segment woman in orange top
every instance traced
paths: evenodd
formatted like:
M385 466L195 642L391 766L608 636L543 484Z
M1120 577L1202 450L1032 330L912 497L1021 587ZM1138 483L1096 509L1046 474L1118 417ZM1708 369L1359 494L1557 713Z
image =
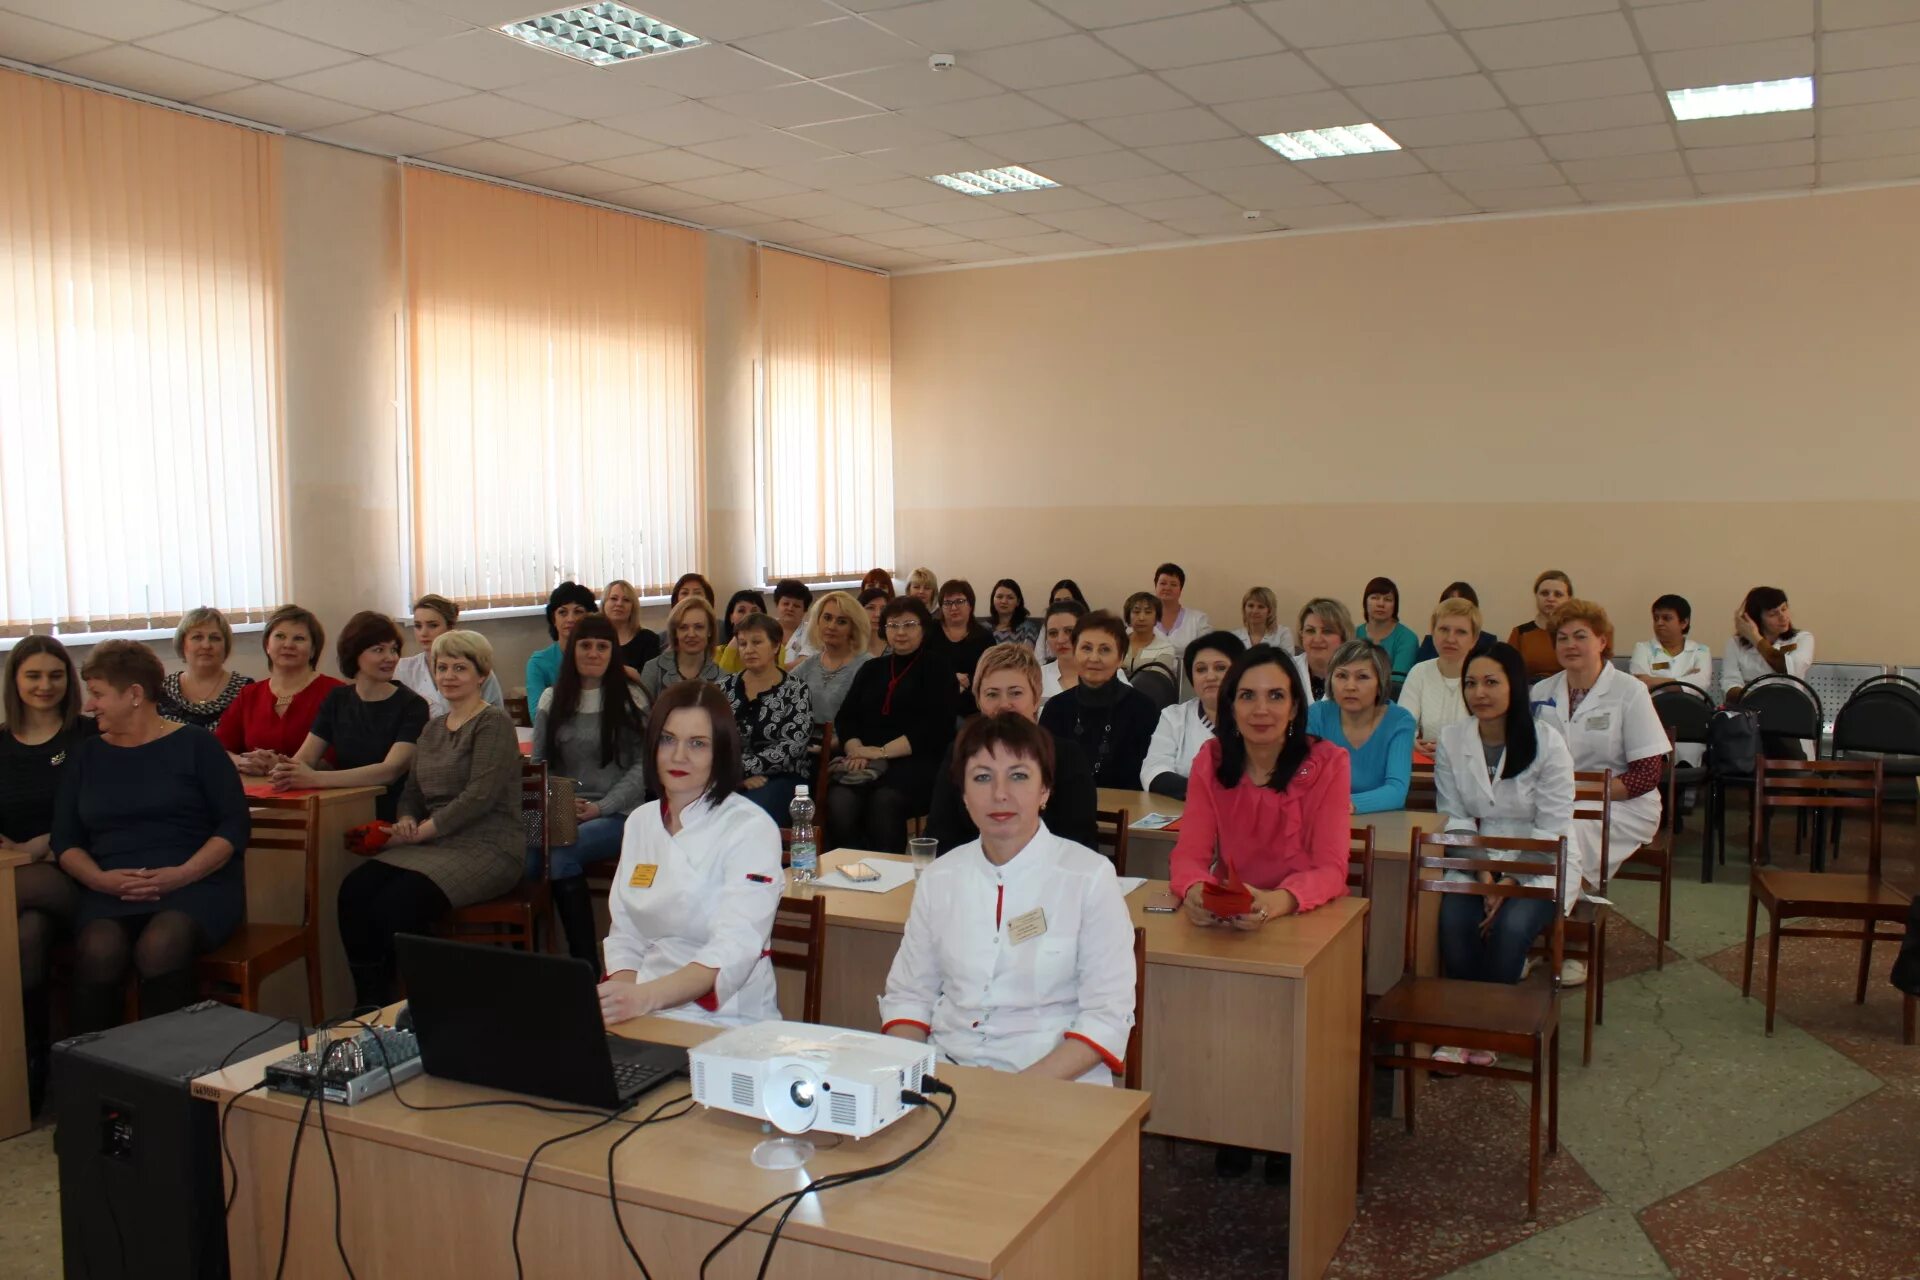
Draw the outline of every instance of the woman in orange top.
M1533 589L1536 606L1536 618L1513 628L1506 642L1520 652L1530 678L1537 682L1559 674L1560 665L1550 624L1551 616L1574 595L1570 577L1563 571L1549 568L1536 578Z

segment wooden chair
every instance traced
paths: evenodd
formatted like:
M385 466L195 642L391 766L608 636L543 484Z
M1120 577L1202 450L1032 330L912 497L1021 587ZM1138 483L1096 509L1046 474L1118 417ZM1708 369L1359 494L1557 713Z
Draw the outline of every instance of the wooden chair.
M1669 754L1662 771L1662 813L1660 826L1651 841L1632 852L1611 879L1659 883L1658 919L1656 938L1656 968L1663 968L1666 945L1671 936L1671 912L1674 841L1677 828L1680 769L1676 754Z
M775 968L797 971L804 975L802 1022L818 1024L821 1016L822 982L826 945L826 896L811 893L804 896L784 895L776 914L769 943L770 957Z
M1583 895L1566 918L1567 956L1585 961L1588 970L1584 991L1582 1066L1590 1065L1596 1023L1603 1025L1606 948L1606 929L1612 915L1612 907ZM1600 822L1601 840L1596 898L1605 899L1609 882L1608 869L1611 827L1611 771L1575 771L1574 819Z
M320 966L318 800L310 797L297 808L258 808L252 812L252 831L245 855L250 859L265 851L298 853L304 860L302 919L299 924L246 922L220 946L196 959L196 973L202 996L250 1011L258 1010L261 985L267 977L294 961L304 961L311 1021L317 1025L324 1017L323 977Z
M540 870L537 876L523 878L515 888L491 900L453 909L439 926L442 936L478 943L507 946L528 951L540 950L540 931L551 911L550 872L550 845L547 802L547 766L543 763L522 761L522 812L529 844L538 844Z
M1129 1033L1125 1053L1123 1087L1138 1090L1142 1084L1143 1029L1146 989L1146 944L1144 928L1136 927L1134 931L1133 951L1136 973L1134 1023Z
M1861 941L1855 1004L1864 1003L1875 941L1901 941L1903 932L1878 933L1878 922L1905 922L1912 895L1887 883L1881 876L1881 840L1884 775L1882 760L1778 761L1757 759L1754 788L1756 818L1749 852L1753 862L1749 885L1742 994L1750 997L1757 912L1764 905L1769 917L1765 1031L1770 1036L1774 1030L1780 938L1799 937ZM1761 864L1769 817L1775 807L1820 813L1864 812L1869 824L1869 846L1865 874L1787 870ZM1856 921L1862 928L1842 931L1781 926L1783 918ZM1915 1044L1916 999L1904 996L1902 1043Z
M1560 909L1567 872L1567 840L1548 841L1455 833L1421 834L1408 861L1406 960L1403 977L1375 1002L1367 1021L1367 1054L1373 1064L1402 1070L1407 1130L1414 1131L1416 1098L1412 1072L1432 1069L1432 1060L1411 1054L1414 1044L1444 1044L1527 1057L1529 1070L1464 1062L1450 1068L1461 1073L1530 1083L1528 1219L1537 1215L1541 1160L1539 1139L1544 1067L1547 1087L1547 1153L1556 1152L1559 1060L1558 972L1564 955L1566 917ZM1420 893L1465 894L1481 897L1548 898L1554 905L1548 932L1549 970L1512 985L1416 975ZM1511 872L1514 863L1484 855L1483 851L1549 854L1554 858L1552 887L1425 877L1422 871ZM1364 1080L1363 1113L1371 1113L1371 1073ZM1382 1052L1381 1046L1405 1045L1408 1053Z
M1437 784L1434 772L1431 768L1416 767L1410 776L1409 787L1404 809L1426 812L1435 812L1437 807Z
M505 698L505 709L516 726L524 728L532 726L531 710L527 696L523 693Z
M1096 815L1098 844L1102 851L1108 852L1113 861L1116 873L1124 877L1127 873L1127 857L1129 833L1130 811L1124 807L1116 810L1097 810Z
M1349 893L1371 902L1373 895L1373 879L1376 830L1370 825L1364 828L1350 828L1350 853L1347 878ZM1363 941L1361 961L1361 981L1362 1023L1364 1027L1370 1003L1366 993L1366 981L1370 959L1370 934L1373 917L1370 909L1363 921ZM1369 1108L1363 1108L1360 1116L1357 1185L1364 1183L1371 1116ZM1361 1058L1362 1098L1370 1097L1369 1078L1373 1070L1373 1065L1363 1053Z

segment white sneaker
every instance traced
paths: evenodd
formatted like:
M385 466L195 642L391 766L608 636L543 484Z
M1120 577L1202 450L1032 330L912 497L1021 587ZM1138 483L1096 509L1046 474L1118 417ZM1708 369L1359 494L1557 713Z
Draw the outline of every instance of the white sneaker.
M1433 1061L1450 1064L1461 1064L1467 1061L1467 1051L1463 1048L1452 1046L1443 1046L1436 1049L1431 1056Z
M1562 987L1580 987L1587 981L1588 971L1586 963L1578 959L1568 959L1563 961L1560 973Z

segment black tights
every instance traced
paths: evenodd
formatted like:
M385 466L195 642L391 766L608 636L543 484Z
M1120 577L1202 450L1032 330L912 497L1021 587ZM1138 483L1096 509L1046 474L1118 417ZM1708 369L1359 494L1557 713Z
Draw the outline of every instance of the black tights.
M125 985L130 969L140 981L140 1014L144 1018L167 1013L190 1004L195 996L194 957L204 946L204 934L193 917L176 910L163 910L149 914L98 919L82 927L77 935L72 1020L75 1034L103 1030L118 1024L123 1011Z
M29 994L43 988L47 980L49 955L57 938L70 929L80 896L79 886L53 862L39 862L20 867L15 872L22 986Z
M910 818L926 811L926 805L916 805L903 789L874 784L863 786L833 786L827 790L827 834L834 848L848 847L879 852L904 853L907 847L907 824Z
M430 878L420 873L371 859L349 873L340 886L337 902L337 918L343 946L351 967L356 990L356 1005L387 1005L395 997L393 936L398 933L428 934L452 906L448 898Z

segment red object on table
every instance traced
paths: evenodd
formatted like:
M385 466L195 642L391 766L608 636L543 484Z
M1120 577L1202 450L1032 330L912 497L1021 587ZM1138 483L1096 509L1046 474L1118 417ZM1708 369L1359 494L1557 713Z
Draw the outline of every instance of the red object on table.
M276 790L270 781L260 780L251 780L244 783L243 789L249 797L265 799L299 799L322 794L324 789L318 788L299 788L283 790Z
M532 745L531 740L523 740L518 743L519 753L525 757L531 757Z

